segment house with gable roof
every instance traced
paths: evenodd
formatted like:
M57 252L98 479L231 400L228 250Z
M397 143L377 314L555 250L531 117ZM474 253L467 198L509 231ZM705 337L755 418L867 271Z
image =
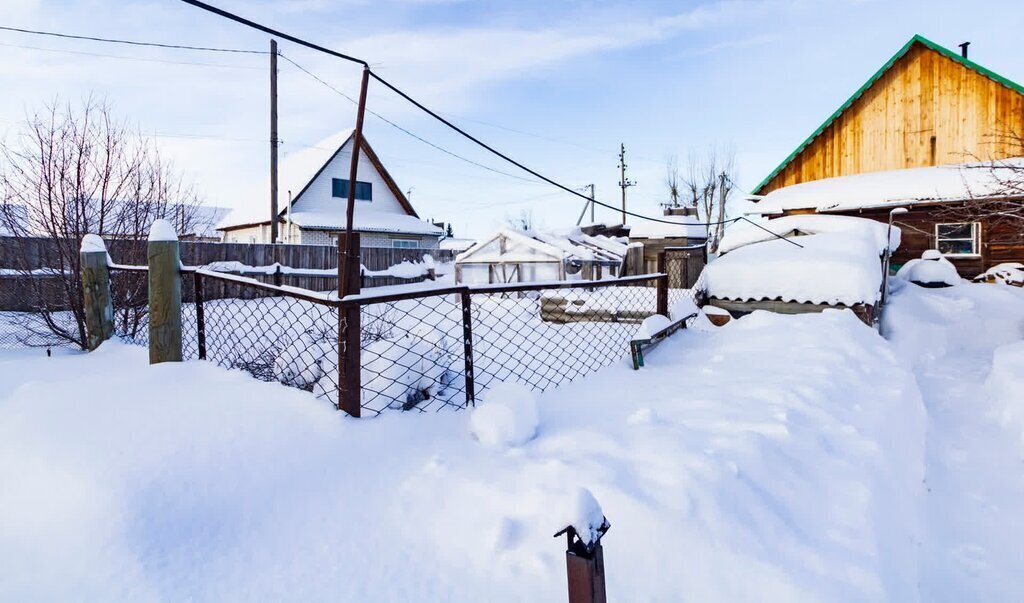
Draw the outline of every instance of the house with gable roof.
M353 138L351 130L346 130L331 137L314 147L299 152L282 160L279 176L279 190L283 201L277 219L280 239L282 243L320 245L336 245L338 233L345 231L347 214L346 209L350 183L349 176ZM436 249L444 230L427 221L422 220L372 148L364 136L361 140L357 180L354 184L356 204L352 228L361 235L361 247L372 247ZM270 202L262 199L245 199L248 209L234 211L217 227L223 234L223 242L242 243L270 243L270 211L263 212Z

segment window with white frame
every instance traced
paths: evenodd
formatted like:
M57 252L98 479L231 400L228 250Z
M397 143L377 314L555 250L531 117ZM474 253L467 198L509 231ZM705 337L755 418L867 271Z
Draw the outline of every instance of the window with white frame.
M935 229L936 248L944 255L978 255L980 251L980 223L952 223L936 224Z
M392 244L393 248L400 249L414 249L418 248L418 241L414 239L392 239Z

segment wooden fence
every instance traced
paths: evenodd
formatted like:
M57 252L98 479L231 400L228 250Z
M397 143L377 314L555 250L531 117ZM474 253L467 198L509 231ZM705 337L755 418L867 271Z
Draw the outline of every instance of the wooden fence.
M0 276L0 310L24 311L43 304L55 309L66 306L66 294L58 284L60 279L43 274L27 275L29 271L44 269L67 270L69 256L77 257L79 243L48 238L28 238L0 237L0 267L9 273ZM249 266L270 266L276 263L296 269L337 270L337 246L283 245L181 241L180 246L182 263L189 266L207 265L216 262L237 262ZM370 271L381 271L405 261L420 262L428 253L439 264L453 261L455 254L452 250L379 248L367 247L360 250L362 264ZM113 261L119 264L142 265L146 264L146 241L107 240L108 251ZM318 291L337 290L337 278L333 276L313 276L283 275L281 284ZM411 283L422 279L407 279L384 276L363 279L365 288ZM274 283L274 276L269 274L252 277L268 283ZM20 270L25 274L10 274Z

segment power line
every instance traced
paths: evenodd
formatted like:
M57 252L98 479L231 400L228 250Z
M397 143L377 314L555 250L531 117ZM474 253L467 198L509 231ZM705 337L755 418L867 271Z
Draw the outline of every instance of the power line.
M305 40L268 27L198 0L180 0L186 3L228 19L320 52L362 65L371 77L421 110L440 122L491 153L537 178L570 194L610 209L620 210L610 205L590 198L575 190L537 172L480 140L425 106L371 70L367 61L337 52ZM651 221L669 224L677 224L674 222L627 211L626 215Z
M68 34L61 33L0 26L0 30L62 38L140 46L215 52L230 53L259 54L268 54L268 51L241 49L236 49L194 46L137 41Z
M229 12L197 0L181 0L186 3L247 26L284 39L303 46L352 62L362 65L368 69L369 65L366 61L331 50L327 48L290 35L285 33L262 25Z
M115 55L63 49L56 49L14 44L0 43L0 47L6 47L35 50L49 52L118 59L134 61L168 64L198 66L234 69L257 70L262 70L262 67L193 62L137 57L133 57L121 55Z
M416 134L386 118L372 109L366 108L367 112L395 128L412 137L444 153L465 162L492 172L527 182L538 183L538 181L502 171L464 157L438 145ZM281 57L303 72L331 90L357 105L357 100L335 87L284 54L280 54Z

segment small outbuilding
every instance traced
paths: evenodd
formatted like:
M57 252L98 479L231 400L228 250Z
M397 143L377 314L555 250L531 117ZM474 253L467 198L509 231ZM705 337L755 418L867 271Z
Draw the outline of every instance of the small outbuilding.
M587 280L618 276L628 245L624 240L600 235L589 235L579 230L562 233L543 233L504 229L478 242L455 258L455 279L457 283L476 284L491 284L582 279Z

